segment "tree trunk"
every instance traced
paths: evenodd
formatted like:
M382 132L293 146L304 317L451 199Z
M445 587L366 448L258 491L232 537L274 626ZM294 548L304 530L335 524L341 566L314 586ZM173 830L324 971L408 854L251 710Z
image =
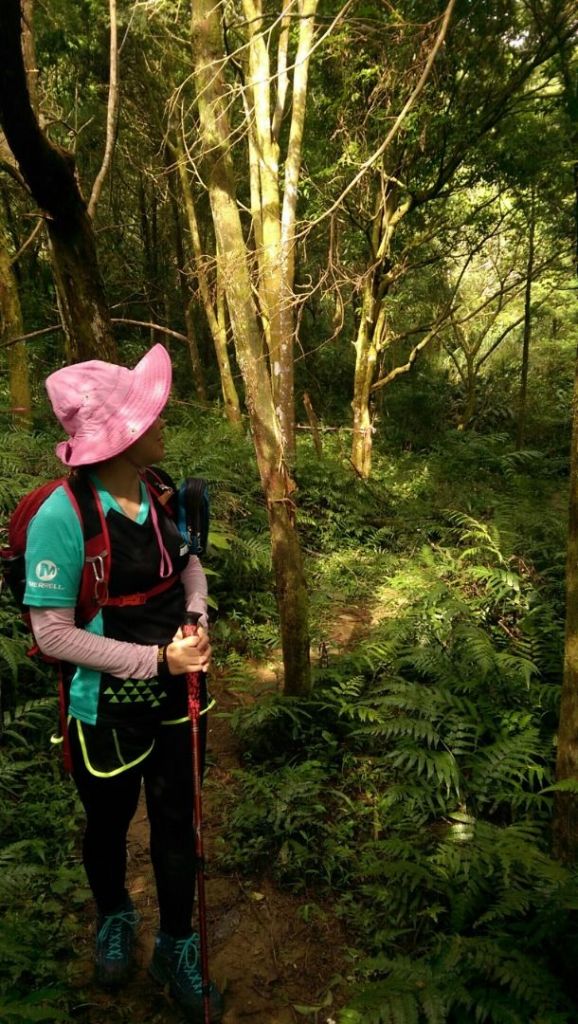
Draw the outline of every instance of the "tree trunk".
M298 185L301 163L309 64L314 32L314 20L319 0L298 0L296 30L298 39L293 69L291 120L286 154L283 159L280 151L279 136L287 94L287 50L290 36L289 19L283 17L278 49L277 73L271 71L271 28L269 19L263 19L262 0L243 0L249 41L245 63L245 82L244 99L249 146L251 201L262 328L268 346L273 394L286 454L293 461L295 450L294 352L295 318L294 314L295 230ZM284 186L281 194L280 167L284 163ZM275 103L272 96L274 82L277 86Z
M577 355L572 408L572 428L569 491L570 492L568 538L566 565L566 615L564 665L558 730L556 775L557 781L572 780L578 783L578 359ZM578 793L558 792L556 796L553 830L555 855L562 860L575 863L578 859ZM573 141L578 142L578 76L572 74L567 63L563 62L565 92L569 113L573 120ZM578 160L574 165L575 206L574 211L575 251L576 260L574 270L578 278Z
M208 399L204 370L200 357L193 312L194 303L190 294L189 287L185 274L185 256L179 207L176 199L175 190L171 187L169 191L171 207L173 216L175 249L177 264L176 268L186 327L187 338L194 384L199 401L203 404L208 404Z
M370 398L377 356L377 351L374 341L374 325L366 316L364 311L367 302L371 304L371 283L365 284L361 318L355 343L356 357L354 379L354 391L352 403L353 418L352 463L357 473L364 479L369 478L371 471L372 445L372 432Z
M208 396L205 385L204 369L200 358L194 312L195 304L191 297L187 302L185 295L182 300L186 302L184 312L186 327L186 331L193 378L198 399L204 405L208 405Z
M466 340L462 338L462 349L465 365L462 377L465 389L465 400L463 410L458 423L458 431L466 431L472 422L476 413L477 397L477 377L475 363L475 352L472 352L468 349Z
M352 463L357 473L364 478L370 477L373 436L370 403L377 359L387 333L385 300L390 284L389 272L391 242L395 228L410 208L410 200L398 206L397 190L384 175L382 179L382 188L376 199L371 235L372 265L363 284L360 318L355 344L356 356L352 402L353 416Z
M275 407L271 378L262 355L261 336L253 296L248 257L235 192L229 142L230 136L222 61L223 49L218 1L199 0L193 7L192 25L194 64L204 156L203 178L207 183L217 241L217 256L237 352L237 358L245 384L246 398L261 481L267 504L272 546L272 555L281 627L286 695L304 695L310 691L308 600L299 541L295 525L295 507L292 500L294 485L285 466L283 439Z
M299 39L294 63L291 120L285 166L283 197L281 216L281 275L279 300L280 360L279 404L283 417L282 428L286 437L289 456L294 459L295 449L294 348L295 336L295 262L296 240L295 233L299 179L302 159L302 147L305 119L309 64L314 39L315 17L319 0L299 0ZM282 107L282 101L278 104L273 121L273 137L277 139L274 124L279 119L279 132Z
M22 341L11 344L12 339L20 337L23 333L22 317L17 283L13 270L3 231L0 225L0 344L6 353L8 366L10 402L12 413L12 422L15 427L28 430L31 425L31 402L26 344Z
M32 108L36 115L38 114L38 72L33 25L34 15L34 0L22 0L22 49L29 95Z
M77 217L69 221L48 221L48 231L58 303L66 339L68 361L73 362L96 358L116 362L117 351L98 263L92 226L83 202Z
M227 305L225 291L221 278L221 272L217 266L215 322L215 332L213 337L219 369L225 413L230 423L237 429L242 429L243 423L240 402L230 362L227 332Z
M230 423L237 428L242 424L240 404L231 369L228 351L224 303L220 303L219 294L220 285L217 280L216 299L212 297L208 275L206 257L203 252L194 199L181 139L177 129L175 145L175 153L182 194L184 199L190 241L192 246L195 263L195 270L204 311L215 349L219 371L225 413Z
M89 216L94 219L95 212L107 174L111 169L116 141L118 122L120 93L119 86L119 59L116 0L109 0L110 36L109 91L107 114L107 123L105 147L102 164L94 182L88 206Z
M532 185L531 196L529 226L528 251L526 277L524 313L523 344L517 430L516 446L518 450L522 448L525 438L527 403L527 388L529 368L529 355L531 336L531 309L532 281L534 269L535 239L535 226L536 222L535 209L535 187Z
M47 225L53 262L58 301L71 360L94 358L116 359L116 349L109 312L105 301L104 288L98 265L92 224L76 180L72 155L50 143L41 130L30 102L21 45L21 10L19 0L5 0L0 18L0 122L23 177L37 203L47 214Z
M312 432L313 443L318 457L321 458L323 454L323 450L318 418L316 414L308 392L304 392L303 397L303 402Z
M572 438L571 447L569 528L566 566L566 621L564 667L559 719L556 774L558 782L568 779L578 781L578 363L577 359L574 385ZM553 829L556 856L565 861L576 861L578 857L578 793L560 792L556 794L556 805Z

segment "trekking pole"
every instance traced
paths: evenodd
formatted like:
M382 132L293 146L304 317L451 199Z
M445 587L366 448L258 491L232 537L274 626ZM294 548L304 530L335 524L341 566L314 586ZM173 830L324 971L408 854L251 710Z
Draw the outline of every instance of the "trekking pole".
M195 853L197 870L197 889L203 1002L204 1012L204 1024L211 1024L210 993L205 892L204 879L204 858L202 828L201 767L201 749L199 724L201 711L200 672L190 672L186 674L188 694L188 710L191 726L193 764ZM187 613L182 631L184 637L197 634L198 628L199 613Z

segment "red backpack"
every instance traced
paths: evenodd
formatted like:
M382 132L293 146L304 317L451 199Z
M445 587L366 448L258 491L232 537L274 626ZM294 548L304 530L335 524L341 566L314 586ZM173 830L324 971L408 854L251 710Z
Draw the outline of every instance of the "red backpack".
M26 623L30 628L30 616L23 602L26 583L25 552L28 526L31 520L51 494L59 487L63 487L78 517L83 532L85 556L75 613L76 625L82 627L92 620L102 606L109 605L122 606L143 604L151 597L169 588L175 580L175 573L146 592L110 597L108 590L111 566L109 533L102 505L96 489L88 477L83 474L74 474L46 482L25 495L17 505L9 520L7 532L8 545L0 551L0 570L3 584L8 587ZM176 518L175 487L170 477L163 471L151 467L143 475L151 501L156 501L171 518ZM33 645L28 653L58 666L61 730L65 767L70 771L70 758L66 740L69 673L60 661L42 655L37 645Z
M28 527L31 520L48 498L58 487L62 486L79 519L84 538L85 558L76 608L76 624L84 627L104 605L141 605L150 597L168 588L174 580L169 578L145 593L113 598L108 595L108 583L110 576L110 542L106 520L97 490L87 476L75 474L46 482L25 495L16 506L8 524L8 546L0 550L0 569L3 581L8 587L28 624L29 616L23 602L26 583L25 554ZM168 474L153 468L146 470L144 476L151 500L155 500L172 519L176 513L172 500L177 492Z

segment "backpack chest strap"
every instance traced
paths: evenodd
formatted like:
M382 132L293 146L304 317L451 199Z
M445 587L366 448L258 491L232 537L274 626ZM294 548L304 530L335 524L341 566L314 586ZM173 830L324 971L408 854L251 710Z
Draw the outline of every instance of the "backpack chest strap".
M151 598L166 591L175 583L178 577L174 572L171 576L166 578L145 592L139 592L131 594L114 597L108 596L101 604L114 607L139 606L143 606Z

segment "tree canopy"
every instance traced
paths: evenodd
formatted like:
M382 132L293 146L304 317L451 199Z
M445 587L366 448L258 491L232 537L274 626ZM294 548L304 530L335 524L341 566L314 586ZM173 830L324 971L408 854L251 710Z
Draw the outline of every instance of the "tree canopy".
M310 884L335 897L357 966L339 996L339 1024L571 1022L576 988L555 937L576 948L572 864L578 850L577 656L578 453L575 384L578 247L578 16L574 0L229 0L45 0L5 0L0 11L0 407L6 464L0 487L3 516L31 485L58 472L52 453L56 436L42 381L62 363L102 357L131 365L156 341L168 346L175 370L169 425L171 470L178 476L202 470L214 490L212 594L220 672L243 692L251 668L270 659L278 690L232 712L240 748L248 754L235 783L236 806L223 804L227 871L269 866L276 880L303 894ZM0 659L6 672L0 711L15 748L0 746L0 788L7 778L9 849L24 841L15 809L27 787L17 775L24 758L17 718L40 699L47 680L24 659L25 639L9 608L0 608ZM68 1020L68 996L25 1001L34 958L23 967L7 939L19 1005L0 984L0 1019ZM343 637L343 617L352 612L352 637ZM50 975L43 962L39 992Z

